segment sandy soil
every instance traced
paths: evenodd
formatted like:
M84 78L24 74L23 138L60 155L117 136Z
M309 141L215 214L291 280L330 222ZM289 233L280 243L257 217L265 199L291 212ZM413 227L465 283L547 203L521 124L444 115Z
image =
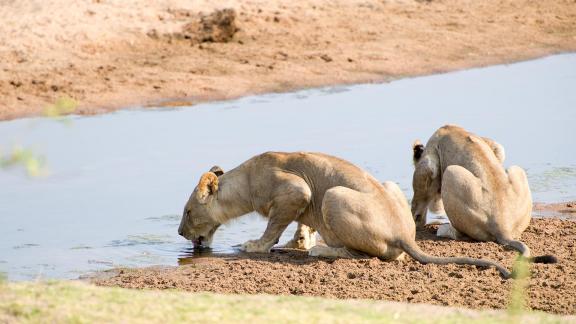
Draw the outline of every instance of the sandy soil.
M281 2L258 0L237 1L177 0L151 2L142 0L34 0L24 1L2 0L0 7L0 120L40 114L50 104L63 97L72 97L80 103L77 112L83 114L101 113L132 105L191 104L207 100L229 98L250 94L343 83L379 82L405 76L434 73L470 67L522 60L559 52L576 50L576 7L573 0L554 0L544 1L520 0L506 1L494 0L476 1L454 0L428 1L395 0L375 1L322 0L312 1L298 0ZM234 20L223 28L233 32L229 37L220 37L222 24L206 25L205 16L221 8L234 9ZM206 31L214 35L205 38Z
M363 298L442 305L461 306L477 309L506 308L514 280L503 280L495 269L479 269L472 266L441 265L423 265L408 257L403 261L383 262L376 258L351 260L347 259L332 260L307 256L304 252L283 250L267 254L245 254L196 258L182 261L187 265L175 267L115 270L108 275L92 279L97 285L136 288L182 289L189 291L208 291L224 293L307 295L341 298ZM553 219L534 219L522 238L531 248L534 255L555 254L560 261L556 264L534 264L528 290L530 307L535 310L564 314L576 314L576 235L576 222ZM419 245L431 254L441 256L463 255L498 260L511 269L516 254L494 243L462 242L440 239L435 236L435 226L430 226L417 234Z

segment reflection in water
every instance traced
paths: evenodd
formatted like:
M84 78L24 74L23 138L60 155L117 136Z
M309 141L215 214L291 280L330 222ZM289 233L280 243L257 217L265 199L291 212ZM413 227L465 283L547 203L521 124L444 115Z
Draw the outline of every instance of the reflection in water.
M191 264L196 262L198 258L209 256L213 256L215 254L212 248L208 248L204 247L202 248L186 247L188 248L181 249L178 258L178 265L182 265Z
M39 277L71 278L85 272L117 266L171 265L211 253L235 253L234 246L259 237L267 224L261 217L251 214L221 227L215 235L211 251L190 251L191 245L176 233L183 207L201 174L217 164L228 170L254 155L267 151L319 151L344 158L371 172L379 181L392 180L411 198L411 143L418 138L424 141L440 126L447 123L459 124L478 134L496 139L506 148L506 166L518 164L527 170L535 201L551 202L576 199L576 150L571 149L576 133L574 126L576 119L576 55L560 55L536 61L377 84L307 90L294 93L248 97L237 100L198 105L187 109L127 111L92 117L72 117L73 123L65 125L44 119L23 119L0 123L0 149L16 143L31 148L48 159L51 176L41 179L28 179L15 172L0 172L0 258L0 272L6 272L11 279L33 279ZM286 242L295 231L292 224L279 242Z

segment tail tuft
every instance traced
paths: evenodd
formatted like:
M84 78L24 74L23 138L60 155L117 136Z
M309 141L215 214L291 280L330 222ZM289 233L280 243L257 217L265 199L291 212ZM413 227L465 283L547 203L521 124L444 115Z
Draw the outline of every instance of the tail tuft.
M558 261L558 260L555 256L551 255L541 255L543 256L538 256L530 258L530 261L534 263L551 264L557 263Z

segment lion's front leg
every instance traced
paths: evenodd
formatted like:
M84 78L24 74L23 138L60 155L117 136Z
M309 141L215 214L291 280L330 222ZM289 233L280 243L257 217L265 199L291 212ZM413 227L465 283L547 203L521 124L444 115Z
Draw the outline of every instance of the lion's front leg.
M279 212L275 212L276 208L271 208L270 218L266 229L264 233L260 239L256 240L250 240L241 245L241 251L252 253L252 252L261 253L268 253L275 244L277 244L281 235L286 228L293 220L286 219L286 217L278 216Z
M241 245L240 250L245 252L252 253L268 253L273 245L274 245L274 242L271 246L268 242L264 242L259 239L257 240L250 240L246 242Z
M283 181L282 185L275 189L277 195L273 196L272 206L269 211L268 216L269 220L266 230L260 239L248 241L241 246L241 250L248 252L258 252L267 253L278 242L281 235L290 223L297 219L307 207L311 198L311 191L305 181L295 175L289 174L283 174L279 175Z
M282 246L284 248L290 248L295 249L308 250L316 245L316 239L315 230L310 227L305 225L299 222L297 229L292 239Z
M466 236L463 234L457 231L450 223L445 223L447 224L442 224L438 227L436 235L439 237L443 237L448 238L455 240L465 240Z
M256 240L250 240L241 245L240 249L245 252L251 252L268 253L275 244L277 244L281 235L290 223L296 218L295 214L290 215L278 208L272 207L270 214L270 218L266 230L260 239Z

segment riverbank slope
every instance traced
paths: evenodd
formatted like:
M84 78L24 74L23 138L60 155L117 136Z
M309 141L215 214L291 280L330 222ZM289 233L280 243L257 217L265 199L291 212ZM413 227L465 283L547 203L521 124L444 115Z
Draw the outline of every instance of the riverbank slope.
M576 6L569 0L536 1L520 0L502 2L497 0L475 1L453 0L431 1L357 1L333 0L308 1L300 0L283 3L264 1L195 1L175 0L153 3L143 0L45 1L5 2L0 5L0 100L0 120L42 114L45 109L60 98L72 98L79 103L76 114L94 114L137 105L189 105L204 101L232 98L251 94L291 90L326 85L384 81L396 78L525 60L555 53L576 50Z

